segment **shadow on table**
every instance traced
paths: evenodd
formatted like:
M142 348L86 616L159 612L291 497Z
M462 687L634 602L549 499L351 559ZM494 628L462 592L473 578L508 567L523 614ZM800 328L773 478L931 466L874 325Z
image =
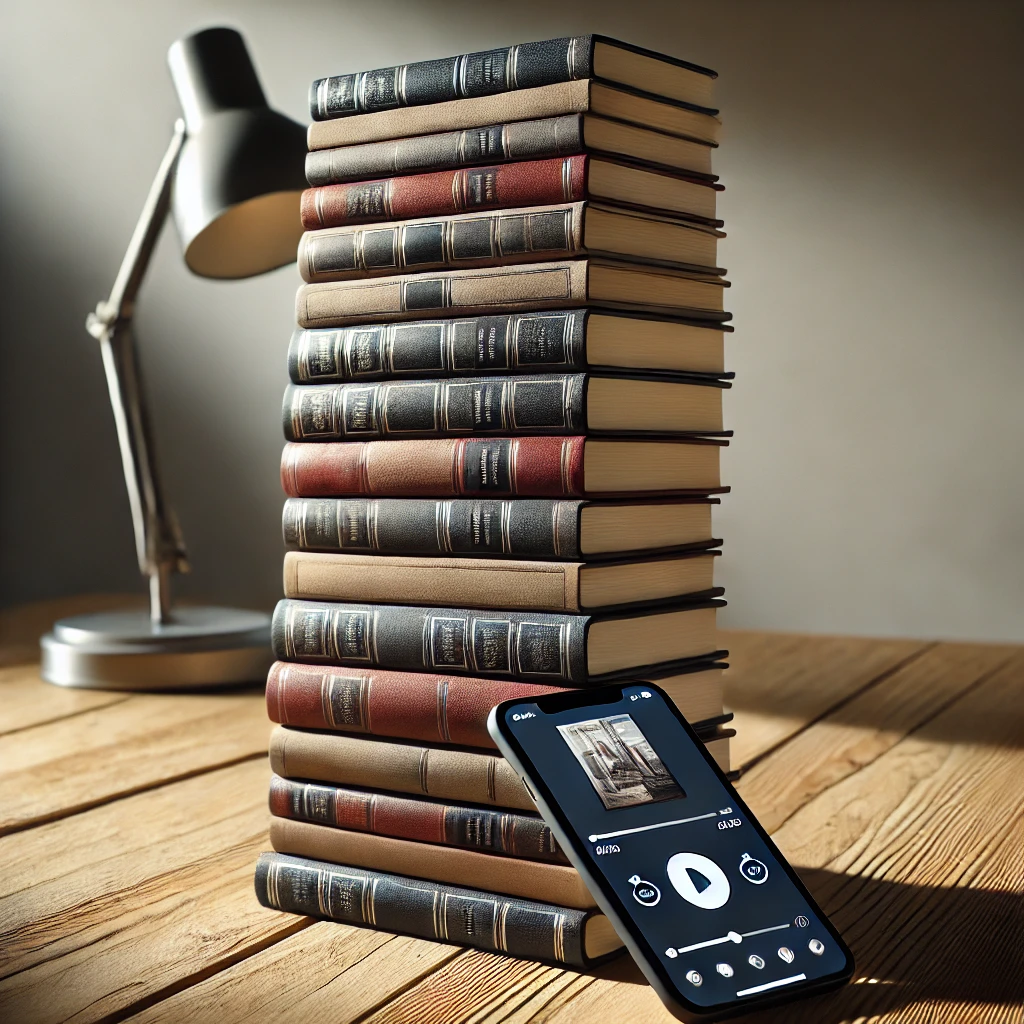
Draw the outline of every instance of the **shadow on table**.
M1007 1007L1008 1017L1024 1003L1024 898L1020 892L919 886L845 875L818 869L800 869L801 877L853 950L857 966L853 982L841 990L756 1017L758 1023L773 1021L788 1024L829 1024L891 1012L912 1003L963 1003ZM596 977L645 986L646 981L629 957L622 957L593 972Z
M981 742L995 746L1014 747L1024 746L1024 726L1020 726L1019 708L991 706L997 704L1000 698L993 687L990 693L962 703L955 714L947 712L947 706L959 702L967 693L984 686L987 679L1007 671L1014 672L1018 687L1024 687L1024 658L1017 658L1013 668L1006 669L1013 657L1007 656L1006 660L973 682L956 689L938 679L935 686L949 691L947 696L935 701L935 709L922 725L912 730L915 735L941 742ZM887 712L869 706L870 702L859 700L855 697L825 712L827 720L874 730L892 728ZM779 715L779 700L771 693L755 694L745 692L741 678L730 683L727 676L725 699L730 710ZM793 692L787 692L781 702L785 716L803 720L815 720L822 714L821 687L809 684ZM1017 716L1017 728L1010 728L1005 719L1007 713ZM884 678L864 689L888 686ZM822 669L822 686L827 682L827 666ZM1003 718L993 717L1002 713Z

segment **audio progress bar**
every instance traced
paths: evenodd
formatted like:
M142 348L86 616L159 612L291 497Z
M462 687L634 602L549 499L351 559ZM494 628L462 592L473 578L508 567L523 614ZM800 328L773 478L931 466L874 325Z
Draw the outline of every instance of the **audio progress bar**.
M807 979L805 973L800 974L741 990L736 993L737 997L755 994Z
M601 834L593 834L588 837L589 841L593 842L662 828L712 818L718 817L718 812L711 812L698 816L652 824L639 827Z

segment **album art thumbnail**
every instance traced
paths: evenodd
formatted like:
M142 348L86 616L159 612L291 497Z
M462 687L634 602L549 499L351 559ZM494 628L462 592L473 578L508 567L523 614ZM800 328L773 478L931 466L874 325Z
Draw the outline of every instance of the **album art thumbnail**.
M613 809L686 796L629 714L621 714L556 727L585 771L593 787L607 809Z

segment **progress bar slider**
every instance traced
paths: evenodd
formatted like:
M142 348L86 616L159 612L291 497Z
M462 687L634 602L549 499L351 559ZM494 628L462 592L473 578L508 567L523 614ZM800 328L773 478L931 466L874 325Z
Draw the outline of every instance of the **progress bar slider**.
M593 834L588 837L589 841L593 842L667 827L718 817L717 812L711 812L703 815L653 824L601 834Z
M674 949L673 954L682 954L728 942L739 944L746 938L789 928L791 924L787 923L743 933L732 931L723 936Z

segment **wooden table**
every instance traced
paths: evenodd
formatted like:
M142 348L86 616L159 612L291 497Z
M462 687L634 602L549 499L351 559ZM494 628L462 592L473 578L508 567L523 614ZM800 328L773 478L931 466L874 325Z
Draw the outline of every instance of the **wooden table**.
M301 919L262 909L253 897L252 866L267 842L267 723L260 695L167 696L65 691L41 683L35 670L36 638L53 617L87 605L69 602L5 612L0 622L0 1019L7 1024L66 1021L205 1022L509 1022L613 1024L670 1020L627 956L587 975L371 930ZM858 1020L1021 1022L1024 1018L1024 711L1021 700L1024 650L1006 646L732 633L728 701L737 714L734 763L746 769L738 787L849 941L858 960L857 981L840 992L759 1019L818 1024Z

